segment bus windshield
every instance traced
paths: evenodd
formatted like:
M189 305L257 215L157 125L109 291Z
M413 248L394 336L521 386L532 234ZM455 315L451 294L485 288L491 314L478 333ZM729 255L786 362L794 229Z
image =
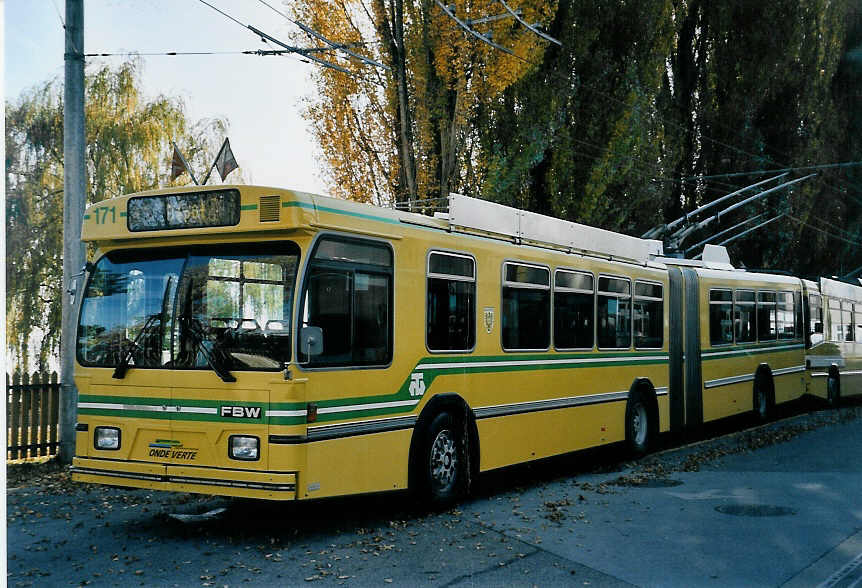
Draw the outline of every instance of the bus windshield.
M215 369L220 375L227 370L279 370L290 360L290 321L299 249L292 241L273 244L239 244L148 250L113 251L102 257L94 268L83 297L77 339L78 362L86 366L116 368L115 377L122 377L126 367L146 368Z

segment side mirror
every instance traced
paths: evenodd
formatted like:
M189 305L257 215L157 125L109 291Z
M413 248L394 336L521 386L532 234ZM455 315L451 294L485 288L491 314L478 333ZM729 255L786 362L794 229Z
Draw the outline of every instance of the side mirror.
M319 356L323 351L323 333L322 328L315 326L307 326L301 328L299 334L299 343L301 352L308 357L312 357Z

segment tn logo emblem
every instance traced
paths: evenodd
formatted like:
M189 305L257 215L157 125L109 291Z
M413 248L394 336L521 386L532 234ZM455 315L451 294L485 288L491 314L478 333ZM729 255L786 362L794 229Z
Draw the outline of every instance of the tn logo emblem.
M424 374L421 372L415 372L411 374L411 379L409 387L409 394L413 397L420 397L424 395L426 388L424 381Z

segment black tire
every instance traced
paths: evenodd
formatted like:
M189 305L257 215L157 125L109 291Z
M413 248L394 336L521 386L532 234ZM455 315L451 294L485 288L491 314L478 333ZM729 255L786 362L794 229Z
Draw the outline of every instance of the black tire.
M839 376L831 372L827 378L827 403L830 407L835 408L839 407L841 399L840 381Z
M448 507L455 503L464 496L467 483L466 454L463 435L464 427L449 412L442 412L435 416L427 428L423 430L417 457L417 481L420 498L436 509Z
M652 413L644 395L640 392L633 392L627 402L625 418L625 433L626 444L630 453L637 457L645 455L650 449L654 441L654 424L652 420Z
M771 378L764 371L756 373L753 391L753 412L758 422L766 422L771 418L774 406L774 399Z

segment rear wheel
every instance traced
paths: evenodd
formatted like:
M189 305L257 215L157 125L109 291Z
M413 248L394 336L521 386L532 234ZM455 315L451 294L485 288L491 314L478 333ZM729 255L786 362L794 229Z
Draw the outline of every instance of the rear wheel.
M629 398L626 409L626 421L625 425L626 437L626 443L630 452L636 456L641 456L647 453L653 441L652 428L649 409L641 393L635 393Z
M449 506L462 497L466 486L466 466L463 427L447 412L442 412L433 419L423 435L419 466L419 475L420 491L423 498L436 508Z

